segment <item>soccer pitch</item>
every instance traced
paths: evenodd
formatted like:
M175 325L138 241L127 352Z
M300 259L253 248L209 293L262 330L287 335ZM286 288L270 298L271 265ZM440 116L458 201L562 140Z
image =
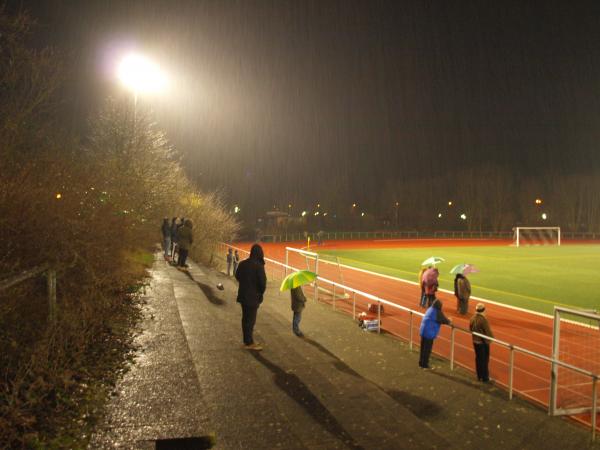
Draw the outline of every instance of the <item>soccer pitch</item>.
M442 256L446 261L438 265L440 273L440 287L452 291L454 276L448 272L454 265L462 263L474 264L481 272L467 276L472 283L472 295L497 302L552 315L554 305L600 310L600 245L564 245L527 247L493 246L440 247L319 250L323 254L337 256L343 264L415 282L422 261L431 256Z

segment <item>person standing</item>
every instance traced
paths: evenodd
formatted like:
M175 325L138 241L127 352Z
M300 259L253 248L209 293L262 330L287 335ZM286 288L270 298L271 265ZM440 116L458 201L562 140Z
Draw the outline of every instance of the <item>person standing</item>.
M432 267L430 266L428 267L422 267L419 272L418 275L418 280L421 292L421 294L419 304L420 307L425 308L427 304L427 298L425 295L425 290L423 278L424 272Z
M168 259L170 255L171 239L171 234L169 222L169 218L165 217L162 224L161 230L163 242L163 247L164 255L165 259Z
M304 334L300 331L299 326L301 320L302 314L306 304L306 298L303 293L302 287L298 285L298 287L291 289L291 308L293 312L292 328L295 335L299 337L304 337Z
M236 274L240 259L239 255L238 250L236 250L234 251L233 260L233 274L235 275Z
M175 249L177 241L177 217L173 217L171 223L170 229L171 241L171 256L174 260L175 254Z
M487 383L490 381L489 370L490 344L488 340L479 336L473 335L473 342L475 353L476 369L478 380ZM470 331L493 338L493 334L490 326L485 314L485 304L479 303L476 307L476 314L470 319Z
M235 276L239 283L237 300L241 305L242 313L241 326L242 324L243 342L246 349L259 351L262 350L262 346L253 340L253 332L258 310L263 300L263 295L266 289L267 280L265 270L264 252L260 245L254 244L251 249L249 258L241 262L235 272Z
M230 249L229 247L226 255L227 273L228 277L229 276L231 275L231 271L233 259L233 255L231 247ZM235 269L234 272L235 274Z
M442 311L442 302L436 298L426 312L422 320L420 327L420 334L421 338L419 366L424 369L432 369L429 365L429 360L434 341L437 337L442 324L452 324L451 320L444 315Z
M454 281L454 294L457 299L457 312L462 315L466 315L468 312L468 303L470 298L471 292L471 286L469 280L465 276L461 274L457 274Z
M178 228L177 232L178 252L178 261L177 265L183 268L187 268L188 266L186 262L189 251L193 242L193 230L192 232L193 225L190 219L185 219L184 224Z
M433 303L436 298L436 294L439 285L438 281L439 273L438 269L434 267L427 269L423 274L423 278L424 292L427 302L428 309Z

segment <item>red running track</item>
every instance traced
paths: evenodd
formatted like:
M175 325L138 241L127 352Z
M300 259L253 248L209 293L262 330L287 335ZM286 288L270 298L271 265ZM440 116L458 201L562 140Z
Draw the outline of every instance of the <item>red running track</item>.
M552 349L553 322L552 318L532 312L483 301L486 305L486 313L496 338L531 351L550 357ZM421 291L418 284L353 269L322 263L319 267L319 275L324 278L370 294L411 309L425 312L417 306ZM514 352L513 390L518 394L544 407L549 405L551 363L523 353ZM433 239L405 240L346 241L329 241L320 249L338 249L461 246L475 246L508 245L508 241L459 239L451 240ZM558 396L559 406L591 406L592 386L590 378L561 368L557 379L566 381L559 384ZM412 327L412 340L410 313L387 307L382 315L382 329L405 340L411 340L418 345L420 316L413 314ZM565 362L596 373L600 372L600 364L597 353L592 355L587 354L579 333L574 333L570 336L565 336L570 349L570 359ZM507 387L509 383L510 350L498 344L491 344L490 374L497 384ZM474 372L474 354L470 335L457 329L455 333L454 363ZM469 301L469 313L466 317L456 314L456 299L451 293L439 292L438 296L444 304L444 311L457 327L467 329L477 301ZM336 309L353 314L353 297L343 299L337 292L334 303L332 288L322 283L319 300L334 304ZM264 243L265 257L285 263L285 246L301 248L304 243ZM449 359L451 351L451 327L443 327L434 345L434 353ZM370 300L356 296L355 313L365 312ZM303 257L290 258L289 264L301 268L307 268ZM268 269L274 277L278 278L283 275L281 268L272 264ZM591 426L591 414L576 416L579 421ZM240 248L248 251L250 244L238 244ZM418 266L415 271L416 281ZM571 326L580 329L578 325Z

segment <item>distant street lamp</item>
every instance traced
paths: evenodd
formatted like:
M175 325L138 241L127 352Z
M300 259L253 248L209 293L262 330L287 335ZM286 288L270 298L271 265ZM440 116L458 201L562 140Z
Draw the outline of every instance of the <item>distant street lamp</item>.
M544 220L547 220L547 216L548 217L546 213L542 213L541 217L543 221Z
M467 218L466 214L464 213L463 212L460 216L460 217L462 220L466 220Z
M541 205L543 203L542 199L538 198L535 199L535 204L537 205Z

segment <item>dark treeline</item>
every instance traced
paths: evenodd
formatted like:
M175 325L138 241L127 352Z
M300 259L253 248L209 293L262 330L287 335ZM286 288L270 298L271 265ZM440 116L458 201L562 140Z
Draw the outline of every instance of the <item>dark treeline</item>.
M265 210L274 209L289 213L297 219L293 229L330 230L377 230L382 229L432 231L439 230L494 231L509 231L515 226L560 226L564 231L585 232L600 232L600 176L596 173L586 172L566 174L557 170L540 175L519 176L513 168L491 164L476 167L458 167L444 174L432 177L424 177L419 174L382 181L380 190L375 195L350 194L355 188L355 183L345 174L332 174L328 178L328 183L315 200L309 201L300 194L292 194L287 197L279 196L271 205L261 204ZM259 210L257 215L246 214L248 221L258 220L264 212ZM307 211L305 222L297 223L302 211Z
M36 278L0 292L0 448L83 448L104 393L105 382L117 375L137 312L137 292L160 236L160 226L163 216L184 216L196 222L197 248L191 252L198 259L208 258L213 244L234 234L237 225L223 209L218 195L198 193L183 174L173 148L148 111L133 112L126 98L109 99L89 121L88 134L79 136L66 128L61 118L69 115L68 77L73 64L56 50L35 45L35 26L27 15L9 15L0 8L0 234L0 281L40 265L50 265L58 272L57 319L50 320L45 280Z

